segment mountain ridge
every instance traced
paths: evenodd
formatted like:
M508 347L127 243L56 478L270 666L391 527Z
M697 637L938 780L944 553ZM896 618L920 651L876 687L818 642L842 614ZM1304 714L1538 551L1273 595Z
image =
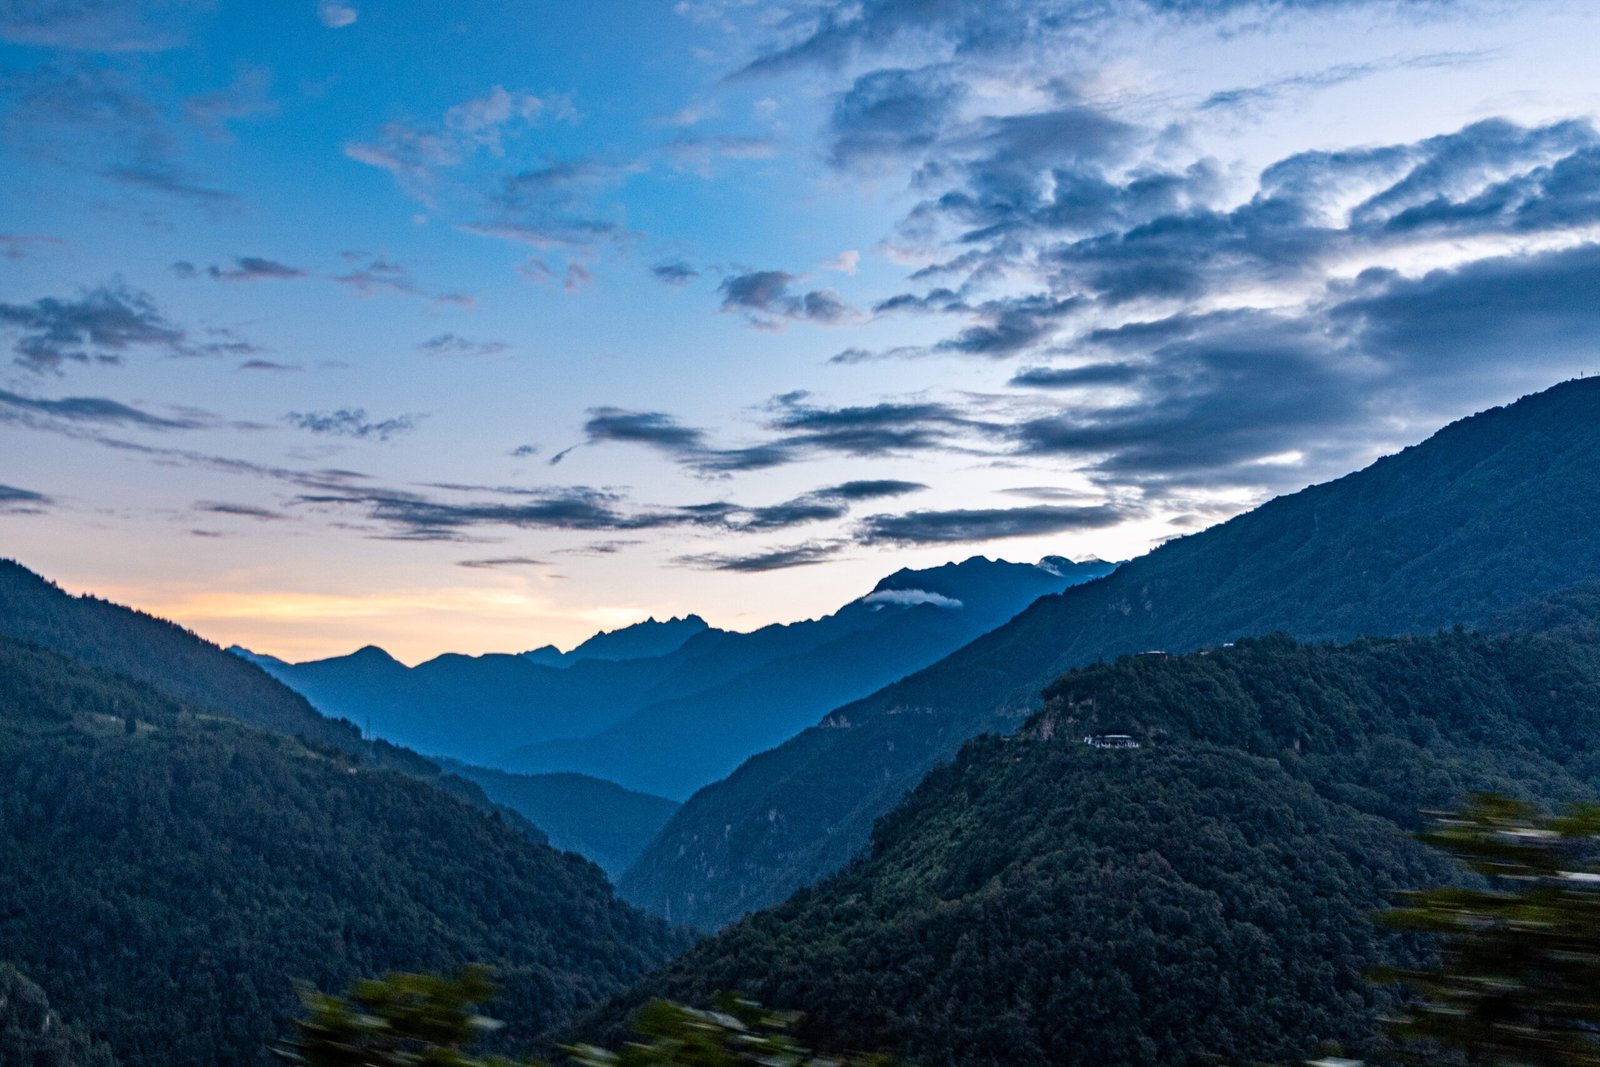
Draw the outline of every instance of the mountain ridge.
M1421 631L1476 619L1581 577L1600 573L1600 547L1588 533L1600 524L1600 379L1574 380L1451 424L1424 441L1347 476L1278 498L1201 533L1178 538L1094 581L1037 601L1011 621L920 672L828 713L821 722L692 796L618 884L624 897L674 921L715 928L750 910L771 905L846 863L867 841L873 821L891 809L920 778L979 732L1013 729L1035 706L1042 686L1064 670L1098 658L1153 649L1182 650L1279 629L1306 640Z

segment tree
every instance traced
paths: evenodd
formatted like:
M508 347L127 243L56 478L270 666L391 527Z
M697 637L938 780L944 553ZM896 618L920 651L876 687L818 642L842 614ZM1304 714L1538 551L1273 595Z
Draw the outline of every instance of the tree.
M475 1056L470 1047L502 1025L477 1013L478 1006L495 996L495 985L486 967L466 967L451 977L403 973L358 982L347 997L332 996L307 987L301 990L307 1014L295 1023L296 1037L273 1050L283 1060L294 1067L545 1067L537 1062ZM591 1045L572 1045L563 1049L580 1067L893 1067L885 1058L822 1057L800 1046L790 1034L798 1015L770 1011L750 1001L730 995L721 998L715 1011L698 1010L661 1000L649 1002L632 1020L636 1038L617 1052Z
M1469 1064L1498 1067L1593 1067L1600 1064L1600 804L1579 805L1556 817L1508 797L1481 795L1462 813L1442 817L1422 839L1456 856L1488 882L1487 888L1436 888L1407 894L1409 905L1381 917L1390 927L1438 936L1441 960L1433 968L1384 972L1381 978L1406 982L1419 997L1393 1026L1398 1036L1457 1053Z

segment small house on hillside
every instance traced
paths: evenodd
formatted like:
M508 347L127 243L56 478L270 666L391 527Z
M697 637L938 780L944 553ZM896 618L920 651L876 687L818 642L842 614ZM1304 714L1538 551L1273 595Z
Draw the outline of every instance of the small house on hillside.
M1083 737L1083 743L1088 746L1103 749L1136 749L1142 746L1130 735L1122 734L1096 734Z

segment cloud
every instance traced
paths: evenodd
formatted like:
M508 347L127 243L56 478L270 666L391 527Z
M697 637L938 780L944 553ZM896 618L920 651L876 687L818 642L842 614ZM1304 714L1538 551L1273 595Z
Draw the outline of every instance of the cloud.
M1006 509L970 509L939 511L918 511L897 515L884 514L867 517L860 522L856 531L856 540L865 545L889 544L907 545L967 543L1014 537L1036 536L1105 528L1123 523L1134 515L1128 508L1110 504L1084 506L1061 506L1043 505Z
M630 235L618 219L604 217L593 208L593 200L600 189L619 182L639 169L634 164L616 165L589 158L557 161L498 177L494 191L487 197L488 218L462 226L467 232L523 243L542 249L584 249L624 240Z
M127 425L159 430L192 429L211 424L194 418L173 419L156 416L108 398L90 397L71 397L54 400L27 397L0 389L0 421L7 411L46 416L73 421Z
M803 393L775 398L764 425L768 438L756 444L734 448L716 446L704 430L686 425L667 413L605 407L590 410L584 429L586 444L622 443L646 446L699 473L726 473L765 469L786 464L807 455L826 453L865 457L883 457L924 450L958 448L964 436L993 434L996 426L967 417L948 405L932 403L891 403L833 408L808 404ZM875 490L916 485L905 482L882 480L850 482L835 488L835 497L859 493L863 500Z
M458 292L431 292L418 285L406 267L386 257L369 258L357 253L344 253L345 257L354 267L346 274L334 276L333 280L350 288L359 296L365 298L384 292L420 297L438 304L470 305L474 300L469 294Z
M147 52L174 48L185 40L191 20L211 6L204 0L168 0L162 3L148 3L137 0L8 0L0 5L0 38L18 44L95 52Z
M413 431L422 416L408 414L381 420L371 420L362 408L346 408L328 412L290 412L282 418L286 423L314 434L386 441Z
M495 569L532 566L541 567L551 565L546 561L524 556L461 560L456 562L458 566L471 569Z
M19 514L38 514L55 502L51 498L43 494L21 488L0 484L0 513Z
M145 348L169 356L196 354L184 331L164 317L149 294L129 287L120 282L113 282L91 289L81 290L77 297L68 299L45 297L26 304L0 303L0 327L18 335L13 347L18 364L33 372L59 371L66 362L120 363L129 352Z
M862 603L870 606L894 605L911 607L925 604L948 609L959 609L963 607L963 601L937 593L919 589L892 589L875 591L862 598Z
M443 333L435 336L419 344L417 348L426 355L445 358L486 356L498 354L509 350L510 344L498 341L482 341L465 338L452 333Z
M358 21L359 13L354 6L342 0L319 0L317 7L318 18L326 28L335 29L347 27Z
M943 138L967 90L946 67L917 70L895 69L876 70L860 76L836 101L829 122L829 161L838 168L872 168L888 163L898 164L928 151Z
M298 364L288 364L262 359L252 359L241 364L237 369L241 371L270 371L274 372L297 371L302 369Z
M442 173L462 165L483 153L495 158L504 154L504 142L550 119L570 119L576 116L568 99L560 96L540 96L495 85L483 96L467 100L448 108L437 122L423 123L394 121L384 124L373 138L346 143L344 154L355 161L389 172L405 193L432 204L434 187Z
M804 397L779 397L768 425L779 434L778 442L784 449L822 451L864 457L892 455L898 453L951 447L964 432L986 429L983 423L973 420L949 405L929 402L911 403L882 402L877 404L829 408L806 403Z
M672 286L683 286L701 274L688 263L681 260L669 260L655 264L650 268L653 276L658 280Z
M846 250L836 257L823 263L824 268L852 275L856 274L859 268L860 254L858 250Z
M718 288L723 297L721 311L742 313L753 325L773 329L780 319L803 320L829 325L835 325L856 317L859 313L830 288L795 293L790 284L798 280L797 276L778 270L763 270L734 275L725 279Z
M271 72L261 67L246 67L239 71L231 84L222 89L189 97L183 104L183 116L217 140L225 140L229 138L228 122L278 113L278 104L270 98Z
M1009 380L1008 384L1019 387L1050 389L1060 389L1125 385L1137 381L1143 373L1137 365L1119 362L1088 364L1070 368L1035 367L1022 369Z
M58 238L43 235L29 234L0 234L0 259L15 261L29 258L43 248L64 246L65 242Z
M234 258L234 266L225 268L213 265L207 268L207 274L213 279L223 281L288 280L306 277L308 272L272 260L259 257L247 256Z
M844 545L837 543L809 542L804 544L749 553L709 553L681 556L674 561L680 565L699 569L747 573L760 573L825 563L839 553Z
M221 502L202 502L194 504L194 511L210 514L247 518L264 522L282 521L288 518L284 513L249 505Z

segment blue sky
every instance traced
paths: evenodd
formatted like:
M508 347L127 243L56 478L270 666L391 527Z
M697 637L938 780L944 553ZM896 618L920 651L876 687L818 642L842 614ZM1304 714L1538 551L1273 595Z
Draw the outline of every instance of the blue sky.
M827 612L893 569L972 555L1127 557L1283 492L1344 473L1455 418L1600 367L1600 84L1591 71L1600 13L1588 2L1451 0L935 0L460 3L0 1L0 550L62 582L167 614L213 638L299 659L378 642L405 658L573 643L597 628L692 611L734 629Z

